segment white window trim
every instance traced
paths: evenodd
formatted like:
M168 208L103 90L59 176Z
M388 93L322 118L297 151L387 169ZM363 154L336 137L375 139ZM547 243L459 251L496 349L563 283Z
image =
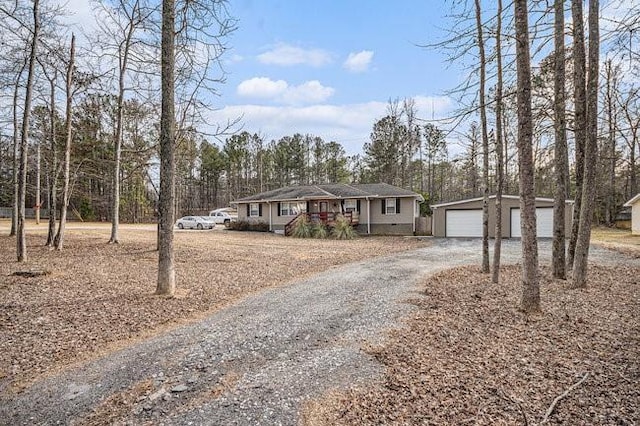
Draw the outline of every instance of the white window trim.
M250 203L250 207L249 209L250 213L249 217L259 217L259 213L260 209L259 203ZM255 209L254 211L254 207L255 205Z
M388 215L395 215L397 214L396 209L397 198L387 198L384 200L385 204L385 214ZM390 212L390 208L394 209L392 210L394 211ZM391 204L388 203L391 202Z
M306 202L280 202L280 216L296 216L302 212L306 212ZM288 206L285 211L285 205Z
M344 208L345 212L350 212L348 211L357 212L357 200L355 199L346 199L344 202ZM351 204L352 202L352 205L348 205Z

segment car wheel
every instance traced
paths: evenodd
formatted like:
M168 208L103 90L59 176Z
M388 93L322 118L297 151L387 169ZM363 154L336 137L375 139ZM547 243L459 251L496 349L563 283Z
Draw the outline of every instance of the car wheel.
M227 229L230 225L230 221L229 219L225 219L224 221L224 225Z
M184 225L181 223L179 223L178 226L179 229L184 229Z
M203 228L202 224L197 224L197 228L198 230L202 230Z

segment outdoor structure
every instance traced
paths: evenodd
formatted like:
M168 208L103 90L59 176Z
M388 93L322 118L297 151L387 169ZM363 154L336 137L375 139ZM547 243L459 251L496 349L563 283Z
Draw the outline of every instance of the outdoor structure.
M482 237L482 209L483 197L432 205L432 235L438 237ZM502 200L502 234L504 238L521 238L519 196L503 195ZM550 198L536 198L537 236L543 238L551 238L553 234L553 206L554 200ZM491 195L489 203L489 236L494 238L495 234L496 215L495 195ZM571 228L573 209L573 201L567 199L565 209L565 226L567 237Z
M624 207L631 207L631 228L632 234L636 235L640 235L640 193L636 194L631 200L624 204Z
M238 221L259 222L268 223L270 232L285 233L298 216L305 215L312 221L319 221L330 226L339 214L347 218L359 233L365 234L411 235L415 232L416 220L419 214L419 204L425 200L417 193L387 184L379 183L377 184L329 184L285 187L242 198L233 202L238 208Z

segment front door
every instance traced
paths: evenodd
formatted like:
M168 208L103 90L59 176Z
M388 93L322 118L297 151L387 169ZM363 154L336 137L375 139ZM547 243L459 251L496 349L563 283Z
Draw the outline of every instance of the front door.
M328 212L328 202L320 202L320 211L321 213L325 213Z

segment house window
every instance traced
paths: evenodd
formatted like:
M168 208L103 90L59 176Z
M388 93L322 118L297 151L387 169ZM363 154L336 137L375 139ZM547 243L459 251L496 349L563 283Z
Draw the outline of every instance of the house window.
M260 204L258 203L250 203L250 212L249 216L252 217L259 217L260 213Z
M348 199L344 201L344 208L345 212L352 212L357 211L357 200L352 199Z
M301 213L306 213L306 202L280 202L280 216L295 216Z
M389 215L397 213L396 208L397 199L395 198L389 198L385 199L385 214Z

